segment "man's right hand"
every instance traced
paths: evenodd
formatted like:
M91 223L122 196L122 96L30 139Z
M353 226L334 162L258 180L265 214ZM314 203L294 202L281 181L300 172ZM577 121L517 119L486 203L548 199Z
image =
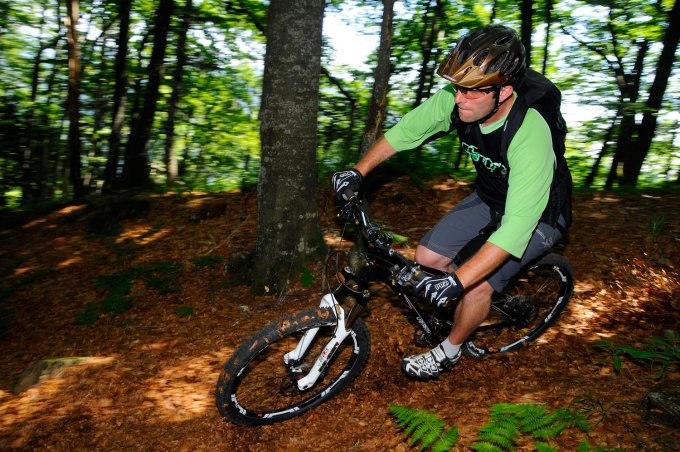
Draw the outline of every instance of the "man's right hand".
M359 171L353 168L352 169L334 173L332 177L332 182L335 199L339 201L348 201L348 200L344 193L346 189L350 189L354 194L358 193L363 177Z

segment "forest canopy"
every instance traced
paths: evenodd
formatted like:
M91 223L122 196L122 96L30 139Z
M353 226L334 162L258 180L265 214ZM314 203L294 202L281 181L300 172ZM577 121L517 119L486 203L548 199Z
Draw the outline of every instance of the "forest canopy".
M30 207L46 202L124 188L151 186L177 190L218 190L250 187L257 183L260 152L259 122L268 2L255 0L66 1L18 0L0 3L0 208ZM491 22L505 23L521 32L532 68L549 76L563 92L563 108L568 123L567 156L577 185L597 187L676 185L680 179L678 123L680 119L680 77L676 65L679 22L677 0L582 1L578 0L509 2L504 0L488 1L406 0L394 3L389 89L385 128L444 84L433 72L463 31ZM377 62L377 38L381 32L381 2L365 0L335 1L326 6L320 76L317 160L320 178L357 160ZM423 177L438 172L465 174L472 166L460 155L454 134L401 157L422 159L426 164L418 165ZM356 53L367 57L361 64L340 60L340 47L375 42L376 48L356 48ZM340 32L328 25L339 21L348 26Z

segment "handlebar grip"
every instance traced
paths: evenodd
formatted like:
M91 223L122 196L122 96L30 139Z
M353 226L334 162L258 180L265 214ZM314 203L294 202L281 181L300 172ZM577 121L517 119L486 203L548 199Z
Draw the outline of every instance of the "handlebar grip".
M349 188L345 187L347 188L344 188L341 194L342 198L347 201L349 201L356 197L357 195L354 191Z

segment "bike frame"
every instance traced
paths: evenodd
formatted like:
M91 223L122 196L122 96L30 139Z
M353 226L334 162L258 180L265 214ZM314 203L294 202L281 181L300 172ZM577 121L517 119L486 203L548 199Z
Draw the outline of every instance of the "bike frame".
M359 200L348 203L356 221L370 245L366 250L367 264L355 274L348 266L339 272L338 277L341 283L335 291L322 297L319 307L333 309L337 322L334 334L324 347L307 374L296 379L296 384L300 390L310 389L323 374L327 365L332 361L335 352L339 346L351 333L352 324L372 297L368 286L375 281L385 282L405 305L409 311L413 313L426 341L432 343L440 340L437 327L452 317L451 310L443 309L430 322L407 291L411 292L411 280L420 278L422 273L419 265L406 258L390 246L391 238L380 231L379 227L371 223L361 208ZM284 362L291 373L297 375L302 375L302 371L294 364L300 361L315 338L319 329L315 328L306 332L293 350L284 355ZM348 296L355 300L348 315L338 301ZM350 282L356 284L356 288L349 289Z

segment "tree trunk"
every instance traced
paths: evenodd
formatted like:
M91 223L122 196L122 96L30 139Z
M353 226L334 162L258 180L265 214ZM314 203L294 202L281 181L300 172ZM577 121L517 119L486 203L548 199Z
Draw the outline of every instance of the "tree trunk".
M605 135L602 148L595 161L592 167L590 172L584 181L584 185L587 187L590 187L596 179L602 159L607 153L609 148L609 144L611 140L614 135L616 124L621 113L622 108L620 107L615 114L611 124Z
M533 29L533 0L522 0L521 7L521 41L525 49L527 67L531 67L531 52L532 48L531 41Z
M637 126L635 122L635 111L630 108L620 108L622 111L622 117L619 129L615 153L609 173L604 188L611 189L615 181L619 179L621 168L628 155L632 152L632 148L635 146L634 137L637 131ZM622 65L617 68L615 74L620 92L620 102L623 107L626 103L631 105L635 103L639 97L640 75L642 72L644 62L649 46L647 41L641 41L639 47L634 66L633 71L627 73Z
M546 4L545 6L546 10L545 14L546 28L546 32L544 44L543 61L541 74L546 75L547 66L549 58L549 48L551 36L551 32L553 16L552 14L553 6L553 0L546 0Z
M441 18L443 11L443 4L441 0L436 0L435 4L431 11L430 4L428 4L428 9L423 16L423 35L421 38L421 44L422 62L418 78L418 86L416 92L416 97L414 103L414 108L418 106L425 98L429 97L429 91L428 89L431 84L432 76L434 71L432 62L433 58L433 52L437 36L440 28Z
M382 130L385 118L387 106L387 96L389 89L389 81L391 66L391 51L393 34L394 0L383 0L383 15L381 29L381 36L378 57L378 61L375 73L371 100L369 104L366 124L362 139L360 154L364 155L368 150L382 134Z
M676 0L669 16L669 23L663 41L663 48L657 64L654 80L650 89L645 111L639 128L638 135L635 145L630 148L630 152L626 154L623 170L623 176L620 181L620 185L635 186L637 182L643 163L650 148L655 133L657 122L657 117L674 63L680 35L680 0Z
M126 155L123 170L123 182L125 187L137 187L147 185L150 179L149 159L147 154L148 144L156 110L160 84L162 79L170 20L173 8L173 0L159 0L154 29L154 40L152 53L148 69L148 79L141 113L133 123L127 146Z
M331 83L339 90L342 95L346 98L349 110L348 116L349 118L349 125L346 130L344 141L344 148L343 161L354 160L354 156L349 155L352 148L352 144L355 139L355 126L357 119L357 107L358 101L354 98L352 94L345 86L344 82L337 78L331 75L327 68L322 66L321 71L322 75L326 76Z
M69 121L68 139L69 153L69 177L73 190L74 198L78 199L84 196L84 187L81 174L81 147L80 124L80 102L79 98L80 88L80 53L79 36L77 28L79 15L79 0L68 0L66 21L68 50L68 91L67 106Z
M325 0L273 0L268 7L267 40L260 119L261 151L261 164L258 188L258 221L253 286L254 293L283 293L292 278L297 276L303 263L323 249L316 202L317 188L316 150L317 144L317 117L319 105L320 65L322 42L322 28Z
M193 7L192 0L186 0L182 17L181 25L179 30L177 48L177 61L172 83L172 92L167 112L168 116L165 129L165 154L166 180L167 184L172 185L175 181L178 175L177 154L173 148L174 144L175 123L185 65L187 60L186 47L187 34L190 24L191 16Z
M131 0L119 0L118 4L119 12L119 32L117 40L117 50L115 64L115 84L114 88L111 133L109 139L109 149L104 178L104 185L103 190L107 191L112 188L118 171L122 128L124 123L127 98L128 70L127 56L131 6Z

